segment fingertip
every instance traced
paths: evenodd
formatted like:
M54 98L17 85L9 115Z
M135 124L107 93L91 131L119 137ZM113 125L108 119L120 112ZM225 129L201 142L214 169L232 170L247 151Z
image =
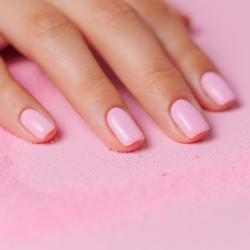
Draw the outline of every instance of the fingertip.
M216 111L222 111L227 109L233 105L237 99L236 95L231 87L227 82L221 75L216 72L207 72L202 76L201 81L201 85L204 91L208 97L212 100L213 104L211 105L211 109L213 109ZM209 104L208 107L209 109Z
M195 143L199 141L203 138L204 138L206 134L211 130L209 129L205 131L204 131L198 135L193 138L190 138L186 137L186 140L183 142L182 143L188 144Z
M221 112L229 110L233 108L237 105L237 99L236 99L234 100L233 100L229 102L224 105L221 106L213 102L212 104L209 104L203 107L206 109L206 110L214 112Z
M48 142L54 138L57 132L57 126L54 122L54 127L55 125L54 129L53 129L46 135L44 139L40 140L37 142L36 142L37 144L44 143Z
M116 139L116 142L119 142L119 151L121 147L123 151L129 151L137 149L143 142L145 139L145 137L141 129L135 121L130 114L123 109L122 108L114 107L108 113L107 118L107 122L109 126L109 127ZM114 145L114 146L117 151L116 145Z
M138 141L129 146L125 146L121 149L123 150L117 150L120 152L132 152L140 148L144 143L145 139Z
M31 140L32 141L38 143L40 143L45 142L49 140L55 135L57 128L56 124L53 118L48 113L44 111L40 111L40 112L35 109L31 108L27 108L29 109L26 109L22 112L20 117L20 121L23 126L30 135L32 135Z

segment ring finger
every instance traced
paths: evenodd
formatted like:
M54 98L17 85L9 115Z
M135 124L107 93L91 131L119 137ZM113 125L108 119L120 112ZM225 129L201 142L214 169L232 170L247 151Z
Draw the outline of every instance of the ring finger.
M194 42L179 20L173 15L166 4L166 1L162 0L124 0L127 2L140 14L154 32L166 51L168 55L180 71L184 77L196 98L203 107L209 110L218 111L227 109L233 104L236 99L234 92L224 79L214 64Z

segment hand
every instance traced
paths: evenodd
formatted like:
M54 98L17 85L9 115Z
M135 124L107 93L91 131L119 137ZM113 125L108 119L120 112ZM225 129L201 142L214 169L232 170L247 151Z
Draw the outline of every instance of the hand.
M180 21L165 2L158 0L23 0L0 0L0 46L5 46L8 42L27 57L37 62L56 85L83 119L90 125L109 148L121 151L128 151L136 149L143 143L144 137L143 133L131 114L118 92L101 69L90 51L89 46L94 48L106 61L130 91L166 134L175 141L186 143L194 142L202 138L209 129L205 115L201 107L214 111L221 111L230 107L236 98L232 91L209 58L197 47ZM24 89L11 78L4 63L0 57L0 124L19 136L29 141L38 143L50 140L56 134L56 123L51 115Z

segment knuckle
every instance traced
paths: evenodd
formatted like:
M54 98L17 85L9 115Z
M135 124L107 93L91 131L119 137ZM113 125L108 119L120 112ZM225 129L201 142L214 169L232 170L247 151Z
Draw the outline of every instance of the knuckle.
M159 92L161 89L163 85L167 86L167 83L173 83L179 80L179 77L175 70L169 67L170 68L154 68L150 70L149 71L146 75L145 82L144 86L147 91L152 92Z
M200 61L204 60L205 56L201 50L196 46L194 45L190 45L192 46L187 46L178 53L177 57L177 61L191 63L196 61Z
M37 39L48 40L58 35L66 27L70 25L70 21L62 14L56 11L48 11L50 12L42 13L35 13L30 17L28 21L29 25L29 34L31 38L31 40Z
M135 0L136 3L139 8L145 16L151 20L157 20L163 17L167 17L171 14L170 13L168 9L165 4L158 0L153 0L155 1L149 0Z
M130 6L123 2L119 0L112 0L107 1L101 1L97 4L100 11L100 16L98 22L102 27L107 28L112 28L120 25L123 23L127 22L136 18L137 16L135 12Z
M88 76L83 79L82 79L76 83L74 90L76 100L77 99L81 99L85 97L91 96L93 95L95 91L99 91L100 87L100 85L103 85L105 81L103 77L102 76L92 75L93 76Z

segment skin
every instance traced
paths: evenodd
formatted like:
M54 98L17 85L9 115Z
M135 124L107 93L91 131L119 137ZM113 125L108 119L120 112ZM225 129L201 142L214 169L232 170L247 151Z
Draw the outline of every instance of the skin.
M185 99L197 108L204 117L203 108L214 111L221 111L230 107L232 103L222 106L217 105L203 90L200 83L201 76L208 71L219 73L216 67L211 61L197 46L192 40L186 28L190 26L190 19L171 6L159 0L27 0L0 0L0 49L10 44L27 57L38 63L79 114L93 129L109 148L120 151L129 151L138 148L144 141L140 141L128 147L124 146L112 132L107 122L107 115L110 109L117 107L122 108L132 116L118 92L104 73L90 51L90 46L100 54L152 118L156 121L163 131L173 140L183 143L191 143L199 140L207 133L205 132L191 139L186 136L175 123L169 113L174 102L180 99ZM56 128L43 140L39 140L23 127L20 121L21 113L28 108L35 109L57 126L52 116L24 89L12 79L2 59L0 57L0 124L12 132L29 141L37 143L45 142L53 138L56 132Z

